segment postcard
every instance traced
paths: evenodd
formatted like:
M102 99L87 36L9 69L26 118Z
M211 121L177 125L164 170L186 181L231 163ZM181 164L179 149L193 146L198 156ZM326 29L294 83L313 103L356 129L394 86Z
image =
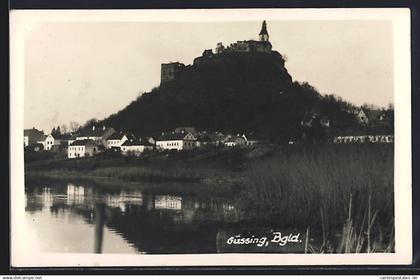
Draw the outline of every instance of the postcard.
M385 8L381 9L250 9L172 10L11 10L11 262L14 267L149 266L335 265L410 264L412 256L411 194L410 9Z

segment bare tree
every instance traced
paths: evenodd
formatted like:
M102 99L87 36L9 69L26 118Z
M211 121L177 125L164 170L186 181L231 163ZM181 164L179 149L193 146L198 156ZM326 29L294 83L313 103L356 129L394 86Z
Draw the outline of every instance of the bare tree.
M68 132L67 125L66 124L62 124L61 127L61 133L63 134L67 134Z
M72 121L70 123L70 132L74 133L75 132L79 129L80 129L81 125L78 122Z

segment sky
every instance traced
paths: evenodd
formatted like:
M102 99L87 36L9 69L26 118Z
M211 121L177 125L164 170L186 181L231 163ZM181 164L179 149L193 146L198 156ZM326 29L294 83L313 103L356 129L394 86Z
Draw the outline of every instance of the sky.
M226 45L240 40L257 39L261 26L261 20L247 22L152 22L49 22L37 23L25 35L24 122L25 129L35 127L47 133L55 126L69 123L75 121L81 124L92 118L102 119L122 109L141 94L160 84L160 64L177 61L187 64L192 64L193 59L201 55L204 49L214 49L219 41ZM392 21L357 20L347 21L301 21L267 21L267 28L273 48L287 57L286 66L294 81L308 82L322 94L334 94L357 105L366 103L384 107L393 102L393 60Z

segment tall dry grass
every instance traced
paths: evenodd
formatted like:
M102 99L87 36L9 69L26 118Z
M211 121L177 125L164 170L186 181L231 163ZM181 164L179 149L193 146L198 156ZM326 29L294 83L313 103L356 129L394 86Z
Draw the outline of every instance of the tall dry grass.
M250 219L262 218L281 227L289 227L300 228L307 231L312 237L307 245L308 252L325 252L344 253L394 251L394 228L393 219L394 215L393 190L393 145L370 144L372 145L343 145L301 146L287 147L272 157L252 161L247 166L247 174L248 182L238 201L246 216Z

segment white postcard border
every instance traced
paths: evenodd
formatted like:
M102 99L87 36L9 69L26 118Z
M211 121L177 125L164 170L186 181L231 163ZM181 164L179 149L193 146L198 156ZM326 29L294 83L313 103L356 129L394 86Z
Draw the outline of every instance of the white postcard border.
M11 77L10 116L11 198L11 262L14 267L29 267L46 266L50 267L73 266L205 266L270 265L353 265L410 264L412 260L411 150L411 96L410 43L410 10L403 8L376 8L374 9L277 9L167 10L56 10L52 11L42 10L31 11L27 10L12 10L11 15L11 46L10 69ZM270 20L389 20L393 21L394 43L394 91L395 113L395 174L394 178L395 200L395 216L396 240L395 253L351 254L197 254L171 255L136 255L114 254L26 254L26 248L32 244L25 244L24 211L25 200L24 191L23 142L24 62L24 35L34 23L50 21L75 22L100 21L104 22L117 21L131 22L136 21L154 22L161 21L183 22L188 21L259 21L263 19Z

